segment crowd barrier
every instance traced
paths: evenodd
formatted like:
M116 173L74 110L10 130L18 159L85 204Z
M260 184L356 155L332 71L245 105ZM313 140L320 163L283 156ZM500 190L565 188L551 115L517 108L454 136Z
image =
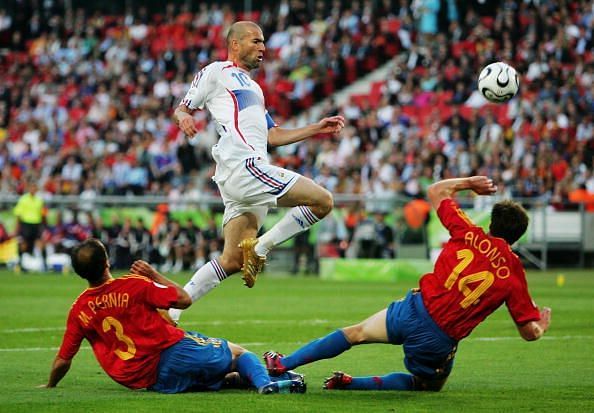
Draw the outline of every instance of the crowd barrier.
M584 267L586 254L594 252L594 214L587 212L583 204L568 205L571 210L557 210L550 205L545 197L540 198L518 199L528 210L530 218L529 230L515 246L516 251L537 268L544 269L548 268L548 255L554 251L563 251L572 257L571 261L580 267ZM117 215L119 219L142 217L149 227L159 205L166 205L172 218L178 220L192 219L198 226L202 226L211 215L220 226L222 219L222 201L216 196L205 195L197 199L171 201L167 197L99 196L89 204L81 205L80 198L73 196L56 196L46 201L49 224L57 211L89 211L103 219L105 225L109 227L110 217ZM412 199L402 196L386 197L351 195L335 195L335 209L332 219L341 220L353 205L358 205L362 211L373 212L382 211L386 216L386 223L395 230L396 260L405 258L432 261L437 255L449 235L432 210L427 224L415 239L409 240L406 235L409 230L402 214L403 208ZM462 198L458 200L469 217L488 232L490 206L498 199L494 197ZM0 221L10 233L14 229L15 221L12 210L19 197L12 195L0 195ZM0 263L10 260L16 253L16 244L14 240L0 244ZM324 254L320 252L319 230L324 225L318 224L312 228L309 239L316 247L316 255L324 259ZM331 268L346 268L344 264L352 265L352 260L337 264L327 260L321 262L320 271L327 276ZM283 210L272 210L264 224L264 228L270 228L282 215ZM291 239L281 247L288 249L293 246Z

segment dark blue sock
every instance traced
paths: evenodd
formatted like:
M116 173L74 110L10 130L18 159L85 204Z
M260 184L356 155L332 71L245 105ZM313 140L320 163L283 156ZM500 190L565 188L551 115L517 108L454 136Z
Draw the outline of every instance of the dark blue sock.
M293 369L299 366L323 359L332 358L351 348L351 344L347 340L342 330L337 330L324 337L313 341L300 348L290 355L282 358L282 365L289 369Z
M345 387L345 390L413 390L413 375L406 373L394 373L383 376L353 377L351 384Z
M237 370L242 377L247 379L258 389L270 383L271 381L266 369L262 363L261 363L256 355L250 352L245 352L236 359Z

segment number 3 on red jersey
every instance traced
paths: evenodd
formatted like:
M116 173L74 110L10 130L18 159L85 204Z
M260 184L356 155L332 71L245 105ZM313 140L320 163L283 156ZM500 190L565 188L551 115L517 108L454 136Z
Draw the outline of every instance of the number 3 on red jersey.
M457 250L457 257L460 261L454 268L446 280L444 285L449 291L458 280L458 290L466 297L460 302L460 306L464 309L468 308L470 305L478 303L481 296L494 282L494 274L488 271L483 271L463 276L459 279L462 272L470 265L474 258L474 253L469 249ZM469 288L469 284L478 282L482 282L474 289Z
M115 329L115 334L117 339L122 342L127 346L126 352L119 349L114 350L116 355L123 360L128 360L134 357L136 353L136 348L135 344L132 339L128 336L124 334L123 326L118 320L110 316L103 318L102 327L104 332L108 332L112 327Z

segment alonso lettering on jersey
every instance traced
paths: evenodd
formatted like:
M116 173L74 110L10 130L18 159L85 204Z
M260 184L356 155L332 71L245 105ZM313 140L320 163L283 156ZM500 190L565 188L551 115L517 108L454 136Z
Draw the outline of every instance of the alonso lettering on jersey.
M496 270L495 273L498 278L503 279L510 277L511 271L507 264L507 260L506 259L492 242L490 239L483 237L479 234L472 231L467 231L464 236L464 240L466 244L472 247L487 258L490 262L492 267Z

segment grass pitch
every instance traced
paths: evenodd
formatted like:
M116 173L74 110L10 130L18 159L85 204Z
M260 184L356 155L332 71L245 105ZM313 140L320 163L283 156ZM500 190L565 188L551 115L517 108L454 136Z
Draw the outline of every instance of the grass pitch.
M321 391L322 380L334 370L342 370L355 375L372 375L404 370L401 347L386 345L368 345L355 348L334 359L311 364L300 368L308 383L308 394L261 396L251 391L229 390L214 393L191 393L175 395L163 395L142 391L131 391L115 383L102 371L86 342L74 360L71 370L56 389L40 389L35 387L46 382L50 367L62 337L66 316L72 302L85 287L85 282L74 275L17 275L0 271L0 370L0 412L209 412L304 412L483 411L594 411L594 275L589 271L566 271L564 286L557 285L558 270L550 273L534 272L529 274L530 291L538 304L553 307L552 325L547 335L537 342L523 342L504 307L492 315L460 344L453 373L441 393L336 391ZM242 287L240 277L232 277L184 313L180 326L212 336L226 338L260 354L269 349L288 353L309 341L343 326L358 322L404 295L414 284L336 282L319 280L313 277L291 278L264 274L252 290ZM182 284L188 279L186 274L173 278Z

